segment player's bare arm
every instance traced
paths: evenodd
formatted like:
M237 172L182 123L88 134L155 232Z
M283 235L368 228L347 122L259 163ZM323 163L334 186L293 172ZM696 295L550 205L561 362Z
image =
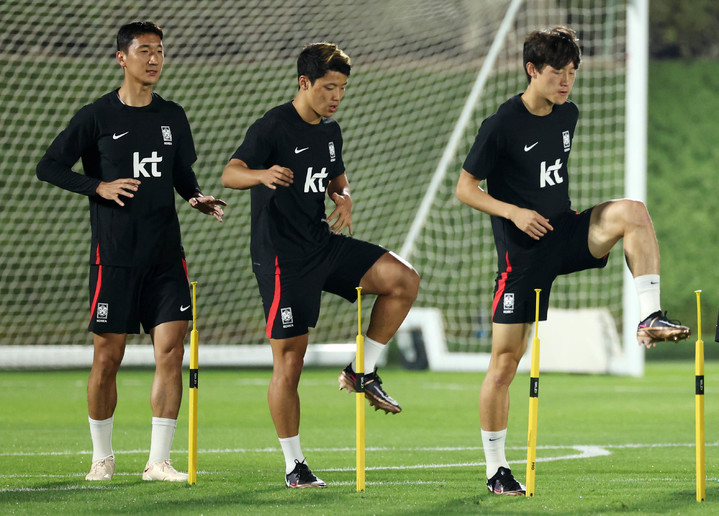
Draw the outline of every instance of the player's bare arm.
M121 196L129 198L135 197L133 193L137 191L140 185L140 180L129 178L122 178L111 182L102 182L97 186L96 193L103 198L108 200L112 200L121 206L125 206L124 202L122 202Z
M234 158L229 161L224 170L222 176L222 185L227 188L243 190L262 184L273 190L280 186L287 187L293 183L294 173L289 169L278 165L274 165L268 169L260 170L250 169L244 161L239 159Z
M463 169L457 184L456 195L460 201L477 210L488 214L505 218L511 220L515 226L532 238L538 240L553 228L547 219L535 211L518 207L514 205L497 200L479 186L481 181Z
M222 207L227 206L227 203L221 199L217 199L210 195L204 195L199 192L188 201L192 207L207 215L210 215L217 219L219 222L223 222L224 210L223 212Z
M327 190L327 194L335 204L335 208L326 220L331 224L330 229L336 233L340 233L346 226L349 230L349 234L353 236L352 217L351 211L352 209L352 200L350 194L350 189L346 174L342 174L329 182Z

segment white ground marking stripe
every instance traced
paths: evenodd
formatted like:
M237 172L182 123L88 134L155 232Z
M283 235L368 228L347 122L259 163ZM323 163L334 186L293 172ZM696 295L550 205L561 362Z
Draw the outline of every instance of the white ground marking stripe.
M0 493L25 492L35 492L58 491L90 490L111 490L116 489L120 486L98 486L80 485L78 486L66 486L60 487L38 488L6 488L0 489Z
M538 462L584 459L611 455L613 449L652 448L681 447L693 447L694 443L633 443L620 445L579 445L557 446L538 446L537 450L561 450L570 449L576 452L562 455L536 458ZM486 465L482 461L447 463L437 464L413 464L397 466L370 466L365 469L369 471L433 469L445 468L476 467ZM477 451L480 447L424 447L396 448L386 447L384 448L368 448L367 451ZM279 453L280 449L272 448L252 449L197 450L200 453L248 453L257 452L261 453L270 452ZM43 475L16 474L0 475L3 479L20 478L63 478L82 477L84 473L66 475ZM36 456L53 455L74 455L87 454L91 452L68 452L38 453L5 453L0 455L32 455ZM344 448L318 448L310 450L316 452L341 452L354 451L354 447ZM346 472L355 471L354 466L344 468L333 468L315 469L316 471L331 472ZM147 450L130 450L128 451L116 451L116 454L147 453ZM42 491L42 488L32 489L19 488L2 490L0 492L31 490ZM219 471L199 471L198 474L211 474L224 473ZM134 476L140 473L116 473L116 476ZM526 460L510 460L510 463L519 464L526 463ZM509 450L524 450L526 447L508 447ZM719 442L713 442L705 446L718 446ZM48 488L45 490L59 490L64 488ZM66 489L76 489L76 487L70 487ZM174 453L182 453L180 450Z
M695 443L635 443L612 445L607 444L599 445L578 445L580 444L561 446L553 445L537 446L537 450L566 449L599 448L610 449L668 447L694 447ZM455 447L366 447L366 452L391 451L401 452L422 451L456 451L460 452L482 450L482 446L459 446ZM282 450L278 447L267 447L265 448L221 448L199 449L197 453L208 454L245 453L276 453ZM21 452L0 452L0 457L25 456L35 456L92 455L92 450L64 450L66 451ZM355 451L355 447L334 447L332 448L305 448L306 452L320 453L343 452ZM133 449L131 450L116 450L115 455L132 454L144 454L149 453L149 449ZM526 446L506 447L506 450L526 450ZM176 449L172 454L186 454L188 450ZM711 447L719 446L719 441L709 443L704 446Z

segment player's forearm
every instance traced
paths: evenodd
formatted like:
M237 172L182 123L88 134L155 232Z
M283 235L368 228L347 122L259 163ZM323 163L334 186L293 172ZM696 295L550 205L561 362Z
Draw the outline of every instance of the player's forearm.
M350 197L350 186L346 174L343 173L339 176L333 179L328 183L327 190L327 194L330 198L336 193L344 197Z
M251 169L242 161L237 159L233 159L226 165L222 175L222 187L243 190L262 184L260 177L261 171Z
M479 185L479 181L463 170L457 185L456 191L456 195L459 200L465 204L477 210L490 215L511 219L511 215L516 206L498 200L482 189Z
M184 200L188 201L190 198L201 196L201 191L195 174L191 167L177 171L174 176L174 185L176 190Z

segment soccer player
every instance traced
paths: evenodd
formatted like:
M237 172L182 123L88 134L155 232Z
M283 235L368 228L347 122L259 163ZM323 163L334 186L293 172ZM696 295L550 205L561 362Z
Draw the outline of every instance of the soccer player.
M524 92L511 98L482 123L475 141L464 163L456 190L458 199L473 208L490 215L498 257L498 268L493 301L493 331L491 360L480 391L479 408L487 471L487 486L490 492L508 495L525 494L525 487L513 478L504 450L509 408L509 387L525 349L531 324L535 318L535 288L541 288L539 320L546 320L550 289L557 275L606 266L609 251L622 238L626 261L634 277L639 297L641 317L637 332L638 341L648 347L658 341L686 339L690 333L689 328L668 320L660 310L659 271L660 267L659 248L651 220L644 203L628 199L610 200L580 213L572 211L568 191L569 176L567 164L579 111L568 98L581 60L580 47L573 31L562 26L533 32L524 40L523 61L529 85ZM480 182L486 179L487 190L480 188Z
M91 230L90 271L91 318L88 329L93 333L94 356L87 389L90 431L93 444L92 466L85 479L93 481L111 480L115 469L112 445L113 416L117 401L116 376L123 357L128 333L139 333L140 323L152 339L156 364L150 399L153 416L149 459L142 476L143 480L187 481L187 475L176 471L170 462L170 451L182 395L182 375L183 341L192 315L190 291L174 196L174 189L194 208L222 222L224 202L202 194L192 168L196 155L189 125L182 107L159 96L152 90L163 72L163 31L152 22L134 22L121 27L118 32L116 60L124 71L124 79L120 87L79 110L65 130L56 137L37 166L38 179L89 197ZM85 175L76 173L71 168L81 158Z
M343 141L339 125L333 118L345 93L351 68L349 57L334 44L324 42L307 45L297 59L298 91L293 100L273 108L250 126L242 142L223 171L222 184L226 187L251 191L251 257L266 316L266 333L273 351L273 372L268 394L270 411L286 460L286 486L294 488L327 486L310 471L301 449L299 436L300 404L297 388L308 343L308 329L315 326L319 316L321 291L331 292L352 302L356 301L356 287L360 285L365 293L377 295L365 339L365 395L371 405L386 412L399 413L402 407L383 390L375 365L386 345L403 321L418 293L419 276L409 264L380 246L340 234L346 228L353 234L350 189L342 157ZM356 364L354 360L339 375L340 389L356 392ZM325 194L335 203L330 216L325 215Z

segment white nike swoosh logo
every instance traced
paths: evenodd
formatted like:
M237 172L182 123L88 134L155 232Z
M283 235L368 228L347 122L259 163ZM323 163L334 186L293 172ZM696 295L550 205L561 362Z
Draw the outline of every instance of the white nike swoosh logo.
M128 131L123 133L118 135L118 134L113 133L113 139L116 140L124 136L130 132Z
M182 306L180 307L180 311L183 312L189 309L191 305L187 305L189 306Z
M529 146L525 145L524 147L524 151L527 152L537 145L538 143L539 142L535 142L535 143Z
M295 154L298 154L308 149L310 147L304 147L306 148L298 149L297 146L294 150Z

